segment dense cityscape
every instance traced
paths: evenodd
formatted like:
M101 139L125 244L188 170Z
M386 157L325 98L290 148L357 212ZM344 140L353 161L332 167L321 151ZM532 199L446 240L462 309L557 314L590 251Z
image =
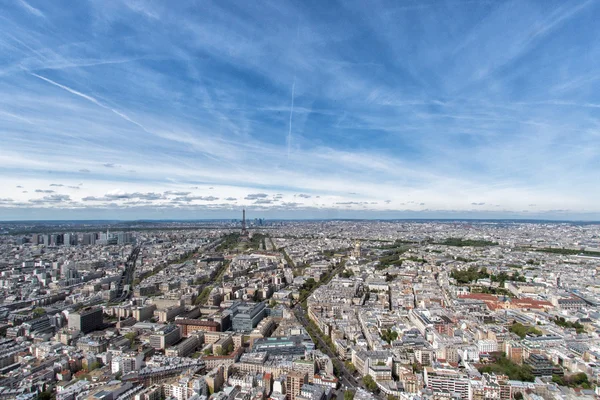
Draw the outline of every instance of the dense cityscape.
M597 398L600 376L599 293L600 241L599 226L591 223L495 221L283 221L247 220L138 223L2 223L0 241L1 338L0 343L0 398L115 399L310 400L349 399L544 399Z
M600 49L600 0L260 0L256 1L180 0L0 0L0 400L600 400L600 184Z

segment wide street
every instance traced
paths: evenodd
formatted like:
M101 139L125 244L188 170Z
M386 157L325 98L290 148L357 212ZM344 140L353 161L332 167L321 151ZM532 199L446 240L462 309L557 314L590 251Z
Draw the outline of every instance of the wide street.
M358 382L345 366L343 361L333 352L319 334L313 336L326 354L330 357L336 368L340 382L344 386L349 389L354 389L361 386ZM298 320L308 332L309 328L309 323L304 310L299 303L294 308L294 313Z

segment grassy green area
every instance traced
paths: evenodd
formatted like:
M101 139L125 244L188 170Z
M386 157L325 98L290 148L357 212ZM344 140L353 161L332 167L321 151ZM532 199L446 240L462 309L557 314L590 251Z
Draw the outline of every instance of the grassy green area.
M552 321L557 325L566 328L570 328L575 329L578 334L583 333L585 330L584 326L577 321L575 322L574 323L566 320L562 317L557 317Z
M322 254L328 257L332 257L336 254L342 253L346 252L352 248L341 248L339 249L329 250L325 250L321 253L324 253Z
M489 278L490 276L485 267L483 267L480 269L475 266L472 266L465 270L461 270L455 269L451 271L450 277L456 280L460 284L465 284L473 282L482 279Z
M528 334L540 336L542 333L541 331L532 326L523 325L523 324L516 322L515 322L510 326L509 331L518 335L521 339L525 338Z
M485 240L476 240L457 238L448 238L440 243L435 243L437 244L449 246L462 247L468 246L475 247L495 246L499 243Z
M472 286L471 288L471 292L474 293L490 294L500 296L515 297L513 293L506 289L498 287L476 286Z
M502 287L505 281L509 281L526 282L526 278L517 271L513 272L512 275L508 275L505 271L495 275L488 273L485 267L479 269L475 266L471 266L465 270L460 270L456 269L452 270L450 276L460 284L467 284L481 279L490 278L491 282L499 282Z
M404 260L399 257L411 248L406 246L402 246L400 247L395 247L385 252L383 256L379 258L379 264L377 267L378 270L382 270L387 268L391 266L401 266Z
M590 381L589 383L588 377L585 373L581 372L573 375L567 376L553 375L551 380L561 386L567 386L573 388L579 387L585 389L591 388Z
M262 249L266 249L266 240L269 236L259 233L254 233L251 238L249 244L251 248L259 250L262 245Z
M535 378L530 367L527 365L518 365L510 360L502 353L494 353L495 363L485 365L478 368L479 373L491 373L507 375L509 379L522 381L533 382Z
M419 244L419 241L414 241L404 240L396 239L392 244L386 245L379 247L382 249L393 249L404 245Z
M238 233L228 233L230 234L226 234L223 238L223 241L216 249L217 252L222 252L228 250L234 249L238 245L240 238L240 234Z
M405 259L405 260L410 261L422 263L425 263L426 261L425 259L421 257L421 258L414 256L410 256L406 258Z
M596 256L600 256L600 252L580 250L573 249L555 248L543 248L539 249L534 250L538 252L543 252L547 253L565 255L579 255Z

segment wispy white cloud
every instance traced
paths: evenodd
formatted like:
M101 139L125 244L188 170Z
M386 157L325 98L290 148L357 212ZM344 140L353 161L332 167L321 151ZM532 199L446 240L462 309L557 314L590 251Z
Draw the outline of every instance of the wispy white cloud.
M19 4L26 10L33 15L37 16L38 17L44 18L45 16L40 10L32 6L24 0L17 0L18 4Z
M232 210L243 207L311 213L318 209L386 211L465 210L513 212L568 209L587 214L599 211L594 200L600 192L589 185L599 169L600 123L595 113L600 102L592 61L600 52L600 45L569 30L577 22L593 36L599 30L587 20L598 8L592 1L563 4L474 2L468 14L457 2L427 3L427 13L419 7L399 10L393 1L371 9L349 1L332 16L326 4L313 8L285 1L260 8L243 3L235 10L227 6L199 5L194 11L177 2L168 8L159 3L121 1L74 10L82 19L64 18L55 5L43 7L47 22L59 27L49 35L12 9L1 28L0 115L0 185L11 189L5 194L20 206L123 209ZM41 195L14 189L20 182L30 189L48 187L49 182L60 182L70 201L28 203ZM116 26L128 26L127 34L114 39ZM416 23L423 27L418 33L405 31ZM290 100L290 70L293 74Z

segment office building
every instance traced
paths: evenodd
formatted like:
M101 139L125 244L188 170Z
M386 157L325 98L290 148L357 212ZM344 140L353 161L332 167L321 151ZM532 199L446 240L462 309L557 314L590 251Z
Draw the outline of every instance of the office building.
M84 234L83 235L83 245L94 245L96 242L96 234L94 233L86 233Z
M212 321L192 319L176 318L174 323L182 327L182 335L186 337L196 331L217 332L221 331L219 322Z
M235 314L232 323L232 330L239 332L251 332L265 316L265 304L261 302L262 303L251 303L241 304L234 306L236 308L234 312Z
M462 372L452 369L425 367L424 372L424 381L426 386L433 391L434 395L440 393L455 393L460 395L464 399L472 399L471 387L468 375Z
M123 374L127 374L134 371L138 371L141 367L142 368L144 356L142 353L137 353L133 354L126 354L117 356L111 360L111 372L116 373L120 372Z
M74 330L79 330L85 334L89 333L102 328L103 326L103 314L102 309L98 308L89 308L78 312L72 313L69 315L68 328Z
M265 352L271 355L277 356L282 355L305 355L306 349L303 336L288 336L286 337L277 337L259 338L254 340L252 350L254 352ZM314 370L311 374L314 374Z
M148 320L152 318L156 309L156 305L148 305L144 306L140 306L132 309L132 317L139 322L142 322Z
M134 242L134 238L132 233L130 232L121 232L116 235L117 237L117 244L119 244L119 245L132 243Z
M155 333L150 336L150 346L156 349L163 350L177 342L181 339L181 328L176 325L167 325L159 331Z
M532 354L523 362L531 367L532 373L535 376L545 376L552 377L554 370L554 366L552 362L545 356L541 354Z
M200 346L201 342L199 336L195 335L184 340L177 345L170 348L165 351L165 356L180 357L186 357L194 352Z

